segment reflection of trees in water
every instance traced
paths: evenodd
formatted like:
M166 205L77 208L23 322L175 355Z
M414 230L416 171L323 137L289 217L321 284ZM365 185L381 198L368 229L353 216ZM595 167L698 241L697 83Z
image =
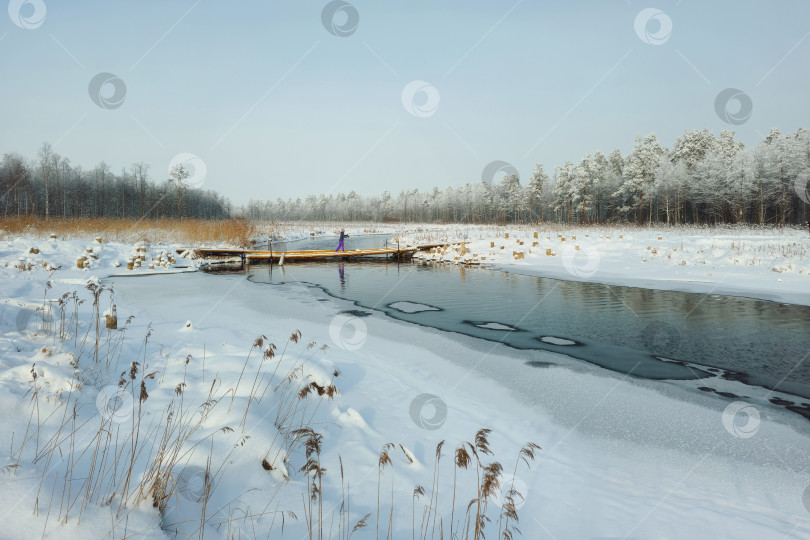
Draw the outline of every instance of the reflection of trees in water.
M810 350L810 307L787 305L742 298L636 288L544 279L537 279L535 286L538 299L549 294L538 309L542 330L552 334L555 330L564 335L595 339L642 350L655 354L668 347L676 354L664 356L735 370L754 371L779 379L791 372L789 379L810 383L810 363L796 365ZM677 347L672 346L675 334L678 338Z
M810 382L810 359L795 367L810 350L810 307L794 306L747 299L567 281L505 273L485 267L415 262L354 262L343 263L343 276L335 263L290 264L288 278L334 286L341 296L372 306L384 296L385 304L397 300L406 300L439 306L446 310L441 318L431 319L444 328L465 332L470 328L459 329L456 324L463 319L487 320L513 325L527 331L497 337L520 347L538 347L535 338L546 335L581 340L597 347L602 343L626 347L654 355L767 376L773 384L793 370L786 380ZM281 274L283 267L274 266L274 282L286 281ZM674 340L667 324L675 330L678 340Z

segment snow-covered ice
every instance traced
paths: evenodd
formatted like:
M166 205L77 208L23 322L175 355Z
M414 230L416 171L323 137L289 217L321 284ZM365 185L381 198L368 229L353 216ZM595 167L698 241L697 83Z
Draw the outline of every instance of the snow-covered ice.
M543 342L556 345L573 345L577 342L568 339L551 336L544 336L539 339Z
M399 311L406 313L417 313L427 311L439 311L440 309L436 307L418 303L414 302L403 301L393 302L388 306Z
M494 322L485 322L483 323L475 323L474 325L479 328L492 330L505 331L513 331L517 329L511 326L502 323Z

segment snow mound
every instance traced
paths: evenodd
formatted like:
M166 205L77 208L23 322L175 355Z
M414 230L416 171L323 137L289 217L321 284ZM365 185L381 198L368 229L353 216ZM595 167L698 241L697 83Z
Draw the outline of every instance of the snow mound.
M336 408L334 412L337 423L345 427L354 427L366 432L370 432L371 428L370 427L359 412L353 408L349 407L345 412L340 412L340 410Z

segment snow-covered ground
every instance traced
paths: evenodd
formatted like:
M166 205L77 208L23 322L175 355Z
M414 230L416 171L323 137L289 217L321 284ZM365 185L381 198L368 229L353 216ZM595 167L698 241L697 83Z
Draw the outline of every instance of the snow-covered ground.
M174 537L243 538L306 537L306 521L323 522L324 538L342 538L369 513L353 538L389 537L409 539L413 528L449 537L452 520L456 537L470 500L477 496L475 464L465 471L452 467L456 448L486 427L493 456L477 450L482 465L498 460L503 466L502 486L514 486L524 496L515 498L524 538L810 538L810 428L772 410L706 396L689 397L665 384L632 379L591 366L580 370L526 367L520 351L399 322L373 311L363 318L349 312L357 308L308 285L269 286L250 283L241 275L171 274L177 270L147 264L178 247L22 238L0 242L0 401L5 415L0 431L8 449L0 479L4 538L153 538ZM808 304L807 231L715 230L561 230L565 243L551 229L539 230L538 248L531 248L534 230L477 229L432 227L411 233L391 227L414 241L469 240L471 252L511 271L665 288L705 288ZM487 537L496 537L505 495L497 492L487 499ZM514 468L518 452L529 440L542 446L535 458ZM325 469L314 502L309 476L300 470L307 465ZM538 382L528 391L504 378L487 375L495 370ZM124 269L140 246L147 250L141 270ZM287 239L334 232L291 227ZM106 330L104 315L115 304L119 330ZM90 246L89 270L76 267ZM306 425L323 436L319 442L308 432L295 432ZM440 465L435 469L436 447L443 440ZM422 485L426 494L414 498L414 486ZM568 256L562 246L581 245ZM599 259L578 257L592 249ZM177 258L175 266L194 265ZM546 246L558 255L545 257Z

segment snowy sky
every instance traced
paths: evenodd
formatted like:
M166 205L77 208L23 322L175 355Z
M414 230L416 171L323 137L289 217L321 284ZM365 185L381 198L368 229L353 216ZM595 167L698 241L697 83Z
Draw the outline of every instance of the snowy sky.
M655 132L667 147L687 128L735 129L740 140L753 145L776 125L785 133L809 124L807 91L810 74L810 4L806 1L662 1L653 5L635 0L564 2L474 0L386 2L352 0L349 6L322 1L222 1L204 0L116 2L100 1L10 0L7 16L0 16L0 152L16 151L33 158L41 142L50 141L58 152L89 169L104 158L116 171L138 160L150 163L152 180L165 180L170 161L181 152L197 155L207 171L203 187L215 189L239 205L251 198L273 199L352 190L368 195L387 190L455 186L480 180L483 168L494 159L513 163L525 184L535 163L542 162L549 173L566 160L578 161L587 151L631 150L634 135ZM721 108L736 125L725 122L716 111L716 96L731 87L745 94Z

